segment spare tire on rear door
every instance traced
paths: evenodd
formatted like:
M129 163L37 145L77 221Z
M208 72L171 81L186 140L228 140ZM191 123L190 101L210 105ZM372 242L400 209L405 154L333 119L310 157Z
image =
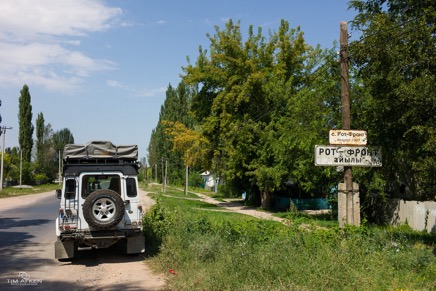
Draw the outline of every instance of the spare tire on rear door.
M86 199L83 205L83 214L85 219L90 227L102 230L109 229L113 228L120 222L124 215L125 209L124 203L122 199L118 193L112 190L108 189L100 189L91 193Z

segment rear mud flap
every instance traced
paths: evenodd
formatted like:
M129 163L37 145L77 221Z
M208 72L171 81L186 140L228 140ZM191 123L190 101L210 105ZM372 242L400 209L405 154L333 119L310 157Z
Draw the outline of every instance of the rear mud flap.
M138 234L140 235L129 237L127 239L127 254L135 254L144 253L145 249L145 239L143 235L142 234Z
M65 259L69 259L74 257L75 247L74 241L70 240L71 241L65 241L63 242L59 240L58 239L55 243L55 258L60 260Z

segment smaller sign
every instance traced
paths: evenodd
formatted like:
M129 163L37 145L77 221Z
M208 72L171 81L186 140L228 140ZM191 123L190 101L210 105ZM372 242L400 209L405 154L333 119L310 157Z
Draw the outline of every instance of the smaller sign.
M329 133L329 144L340 145L366 145L367 143L367 132L363 130L330 130Z

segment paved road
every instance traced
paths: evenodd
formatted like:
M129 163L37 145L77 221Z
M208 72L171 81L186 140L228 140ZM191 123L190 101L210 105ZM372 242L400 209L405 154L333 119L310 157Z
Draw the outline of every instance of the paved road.
M86 250L79 253L77 258L71 262L59 262L54 258L55 224L59 201L52 192L32 195L0 199L0 290L118 290L160 290L164 284L164 279L160 276L154 275L146 265L143 256L128 256L121 250L114 247L98 250Z
M29 279L38 279L34 274L35 270L43 269L55 263L53 259L52 247L55 236L54 220L56 217L56 209L58 209L59 201L55 198L54 191L52 192L35 195L18 197L12 198L13 204L10 198L0 200L0 251L1 255L0 266L0 289L5 289L12 286L15 280L21 281L24 277L32 276Z

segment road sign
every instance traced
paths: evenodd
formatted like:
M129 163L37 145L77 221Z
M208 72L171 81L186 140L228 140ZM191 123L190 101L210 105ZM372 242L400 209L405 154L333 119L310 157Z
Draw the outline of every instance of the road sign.
M367 144L367 132L363 130L330 130L329 133L329 144L342 145L354 145L358 146Z
M381 147L356 146L320 145L315 145L315 166L349 166L372 167L382 167L382 158Z

